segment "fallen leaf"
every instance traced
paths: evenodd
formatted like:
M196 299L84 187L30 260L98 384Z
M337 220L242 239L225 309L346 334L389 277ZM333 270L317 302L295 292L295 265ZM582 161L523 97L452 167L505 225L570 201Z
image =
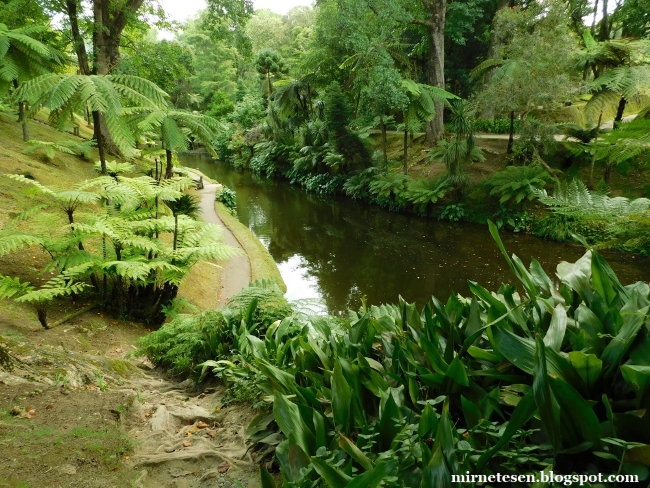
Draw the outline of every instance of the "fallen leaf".
M45 408L49 410L49 409L53 409L54 407L55 406L51 403L49 404L48 404Z
M214 438L216 434L216 430L210 430L208 433L208 435L212 438Z
M130 458L130 456L125 456L125 460L129 460Z
M230 468L230 465L225 461L219 465L217 469L220 474L226 473Z
M206 423L202 421L199 421L196 426L199 429L201 429L209 427L210 426Z
M183 442L183 446L186 447L190 447L192 445L191 441L187 440Z

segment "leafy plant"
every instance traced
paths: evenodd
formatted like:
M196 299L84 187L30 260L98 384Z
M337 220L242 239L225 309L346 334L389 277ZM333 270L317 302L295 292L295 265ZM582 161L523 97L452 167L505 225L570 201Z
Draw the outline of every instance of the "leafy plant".
M446 178L444 177L439 179L427 180L417 180L409 182L407 190L404 194L404 198L414 206L419 215L426 216L430 207L444 197L451 188Z
M446 220L452 222L457 222L465 218L466 214L464 205L461 203L457 204L450 204L443 207L440 212L439 219L442 220Z
M228 210L230 214L236 216L237 212L236 199L236 192L224 185L217 195L216 200L224 204Z
M41 141L35 140L31 140L27 142L27 146L23 151L24 154L40 151L48 161L54 161L57 152L80 156L86 159L90 159L91 151L95 144L91 141L86 141L82 142L69 140L65 140L56 142Z
M512 200L517 204L523 204L524 208L526 200L532 200L536 197L535 189L541 189L554 179L545 169L538 165L531 165L529 166L508 166L504 169L492 175L485 183L492 187L490 195L500 196L499 204L504 204Z
M492 215L492 219L499 230L506 228L514 232L528 231L531 229L534 219L528 212L513 212L501 204L499 210Z

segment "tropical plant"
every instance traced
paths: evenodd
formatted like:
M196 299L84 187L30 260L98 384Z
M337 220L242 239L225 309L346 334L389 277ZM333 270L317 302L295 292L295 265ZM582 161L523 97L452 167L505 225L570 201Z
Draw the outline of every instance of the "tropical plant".
M216 197L216 201L223 203L226 208L230 214L236 216L237 214L236 196L236 192L224 185L223 187L218 193Z
M576 223L580 224L584 227L602 229L596 237L598 245L602 247L622 246L630 250L646 251L650 243L650 218L648 214L650 209L650 200L643 198L639 198L632 200L622 197L611 197L588 190L584 183L578 180L574 180L570 182L559 182L556 186L554 193L550 195L544 190L535 190L536 197L555 214L563 217L573 223L573 229L577 232Z
M137 115L138 120L137 125L138 132L143 133L155 132L161 140L165 152L166 162L165 178L171 178L173 174L173 152L187 150L190 146L190 142L195 140L204 145L212 154L216 151L212 143L215 137L215 131L222 127L217 120L209 116L165 107L150 107L149 110L145 109Z
M451 115L450 122L455 135L451 141L441 140L436 147L431 150L429 154L430 159L440 161L446 165L449 183L453 186L460 197L469 183L469 177L466 171L466 165L470 163L484 160L481 149L475 144L473 124L474 109L469 106L466 101L458 99L450 101Z
M591 249L577 262L557 265L557 282L552 281L535 259L528 270L517 256L508 256L493 224L489 228L520 286L502 285L496 294L471 281L469 298L453 295L444 303L434 298L422 311L402 300L396 305L364 306L340 326L330 318L288 316L271 324L262 334L253 318L255 301L229 324L232 337L225 340L232 351L230 358L223 350L195 368L204 375L211 372L234 386L256 384L257 394L272 404L272 412L262 411L251 423L246 433L258 459L274 456L280 466L283 484L298 486L395 486L452 487L451 475L503 473L538 475L540 471L572 476L584 474L585 463L592 463L597 471L635 474L637 481L649 478L641 456L648 447L650 424L644 413L650 397L650 374L647 361L650 338L647 326L650 290L645 282L623 286L601 255ZM162 340L145 339L150 356L163 355L175 344L205 344L195 334L206 337L197 327L187 335L173 333L177 324L168 324L157 333ZM197 325L220 312L208 312L194 319ZM261 472L265 486L272 486L269 476ZM190 350L187 364L197 363Z
M80 156L86 159L90 159L91 151L95 144L91 141L84 141L82 142L70 140L66 140L55 142L33 140L27 141L27 146L22 152L26 154L38 151L42 152L45 158L49 161L54 161L57 152Z
M106 142L99 128L104 120L113 142L125 156L134 156L136 139L125 118L125 110L129 105L154 109L159 109L166 106L167 94L150 81L138 77L126 75L69 75L50 73L35 78L23 83L16 93L16 99L30 103L32 113L44 106L50 110L49 122L59 127L65 126L76 111L84 113L87 109L92 113L95 126L95 140L101 164L102 174L106 174Z
M443 198L451 188L446 178L437 178L439 179L425 180L419 179L409 183L406 191L403 197L412 204L419 215L426 216L429 208Z
M417 83L412 80L402 80L402 87L408 99L403 112L403 122L402 127L404 132L403 153L403 170L405 175L408 174L408 135L412 137L414 133L421 130L430 121L435 117L435 110L436 102L440 102L448 105L448 100L457 100L458 97L442 89L427 85Z
M39 317L45 328L45 305L55 297L79 292L88 286L85 280L89 279L96 291L100 292L106 308L157 324L164 319L163 308L175 298L179 284L192 266L201 260L223 260L235 255L237 251L221 243L220 228L191 218L196 212L196 203L183 192L193 184L189 178L173 178L159 182L149 177L126 178L117 174L113 177L102 176L82 183L69 190L48 187L22 176L12 175L14 180L30 185L36 191L51 199L67 215L66 224L62 225L60 217L44 211L47 207L41 204L16 217L0 234L0 256L31 246L41 246L53 258L44 271L56 272L56 276L37 291L28 284L14 283L20 293L15 300L36 303ZM45 225L34 226L32 234L22 231L18 225L21 221L36 218L45 219Z
M525 202L534 199L536 195L534 190L543 188L554 179L545 169L538 165L531 165L527 166L509 166L491 176L486 182L492 189L489 195L495 195L500 197L499 203L504 204L512 200L517 205L522 204L525 210Z
M261 79L266 81L266 89L269 96L273 95L273 87L271 77L280 75L287 72L287 68L285 63L281 56L278 53L271 50L264 50L258 54L257 58L255 61L255 67L260 76Z
M48 32L48 27L36 25L14 29L10 29L4 24L0 22L0 92L6 93L9 88L16 90L21 83L38 76L48 73L66 61L64 55L50 46L39 41L34 37ZM22 124L23 138L24 142L29 140L24 100L18 100L19 115L18 122Z

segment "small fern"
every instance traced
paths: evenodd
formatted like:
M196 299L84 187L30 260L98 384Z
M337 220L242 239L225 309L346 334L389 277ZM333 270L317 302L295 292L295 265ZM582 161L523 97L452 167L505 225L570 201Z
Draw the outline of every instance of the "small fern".
M518 205L523 201L535 199L536 194L534 189L541 189L547 184L554 179L545 169L538 165L531 165L529 166L509 166L491 176L486 183L493 188L489 194L500 196L499 203L503 204L511 200Z

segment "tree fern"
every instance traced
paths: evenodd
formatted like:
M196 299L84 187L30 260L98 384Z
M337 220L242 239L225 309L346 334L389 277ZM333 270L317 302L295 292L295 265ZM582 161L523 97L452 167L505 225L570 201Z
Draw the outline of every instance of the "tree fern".
M405 199L414 205L420 215L426 215L428 206L436 203L445 196L451 188L451 186L445 177L431 180L417 180L413 182L409 182L406 192L404 194Z
M93 141L87 141L81 142L69 140L65 141L52 142L46 141L31 140L27 142L27 146L23 151L25 154L37 151L41 151L47 160L52 161L56 156L57 152L67 154L80 156L88 159L94 145Z
M492 187L490 194L500 196L499 202L503 204L511 200L518 204L526 200L531 200L536 197L535 189L541 189L547 184L554 179L545 169L538 165L532 165L528 166L509 166L491 176L486 183Z

